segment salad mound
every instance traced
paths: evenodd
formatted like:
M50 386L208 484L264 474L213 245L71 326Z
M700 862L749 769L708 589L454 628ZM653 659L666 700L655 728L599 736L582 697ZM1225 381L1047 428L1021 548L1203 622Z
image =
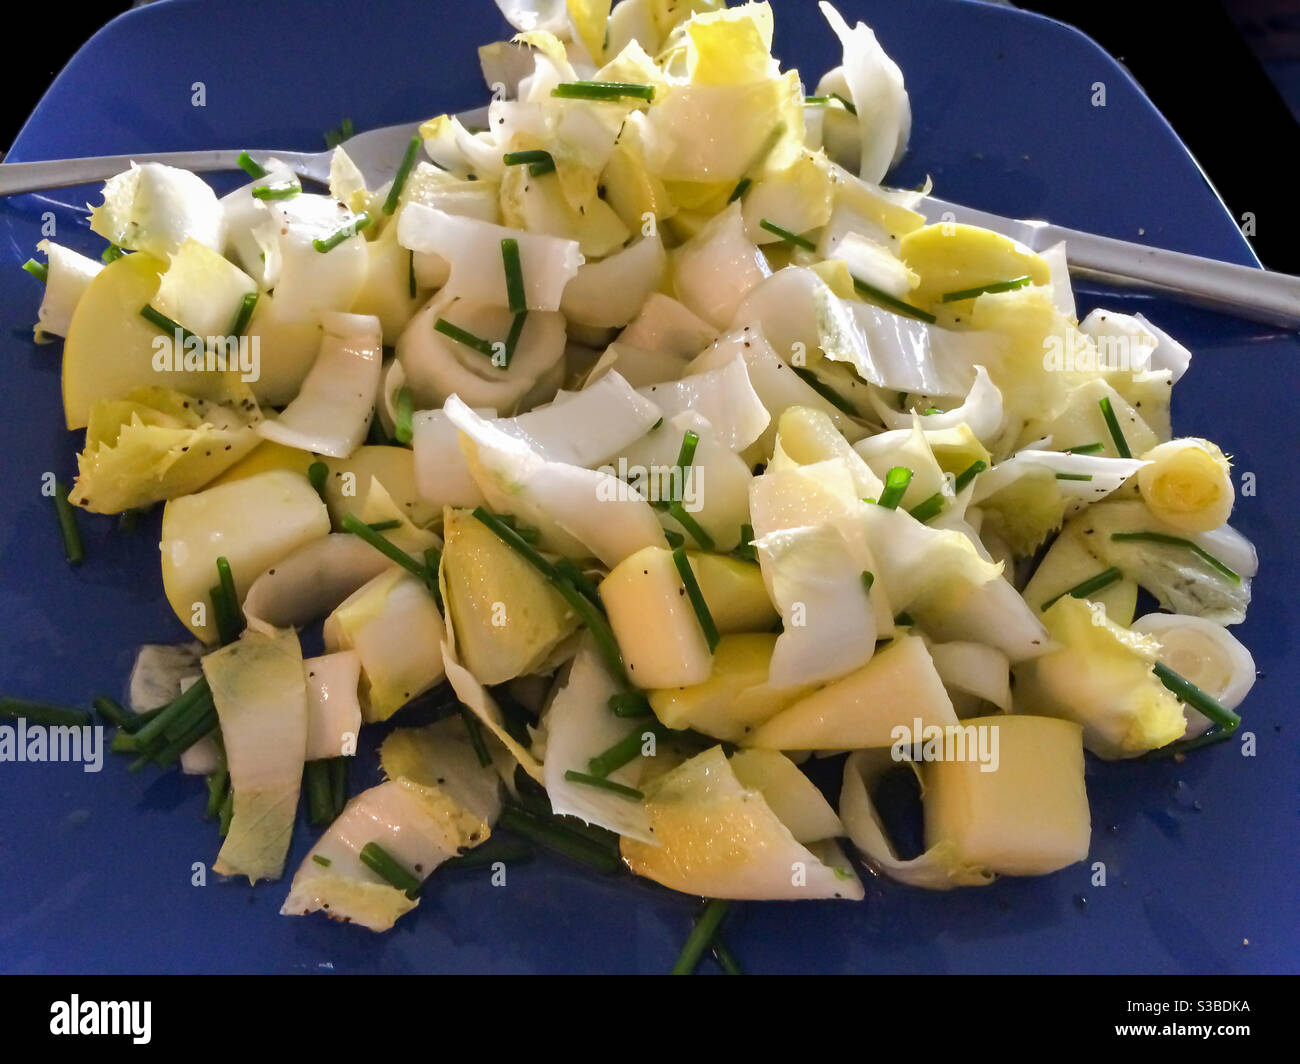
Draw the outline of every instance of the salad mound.
M1255 666L1229 628L1246 616L1255 551L1228 523L1235 497L1230 458L1208 439L1173 435L1169 397L1191 354L1142 315L1076 311L1063 245L1038 253L997 232L923 216L926 193L881 184L906 147L912 115L902 73L867 27L820 5L844 57L813 86L774 59L770 4L675 0L496 0L517 34L478 49L491 100L481 121L444 113L422 123L393 179L372 189L343 142L334 149L328 191L312 191L279 159L242 157L250 181L221 198L197 175L148 162L108 180L90 226L110 244L101 262L46 241L37 337L62 337L66 427L87 432L68 502L94 514L132 514L161 504L162 588L190 642L141 648L126 701L95 700L117 731L114 750L203 777L223 839L215 870L252 881L282 879L300 800L321 835L289 883L284 914L320 913L382 932L417 905L422 884L444 865L495 867L544 846L606 873L628 872L715 901L687 949L693 966L729 900L863 899L862 868L926 890L984 886L999 876L1045 875L1087 858L1091 836L1084 761L1178 755L1232 736ZM925 847L903 856L872 795L898 768L920 781ZM346 781L362 728L381 728L380 783L349 798ZM804 770L829 756L843 759L842 790L830 800ZM1159 605L1140 616L1139 589Z

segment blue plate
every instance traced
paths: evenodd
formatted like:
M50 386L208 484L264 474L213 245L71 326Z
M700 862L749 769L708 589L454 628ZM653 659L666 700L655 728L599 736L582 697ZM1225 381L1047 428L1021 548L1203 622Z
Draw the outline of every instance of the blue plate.
M1259 545L1264 570L1242 635L1264 673L1244 709L1256 756L1234 743L1199 752L1183 763L1088 765L1094 827L1091 860L1044 879L1004 880L991 887L935 895L873 880L865 903L746 904L727 927L732 947L752 972L1229 972L1297 970L1296 722L1292 719L1300 662L1291 650L1297 625L1293 403L1300 377L1296 337L1152 299L1083 292L1080 303L1144 312L1195 351L1192 369L1176 391L1175 422L1183 433L1212 435L1256 481L1259 494L1241 497L1234 522ZM476 871L437 877L415 912L382 937L319 919L278 916L286 884L193 883L219 848L214 826L201 820L202 782L174 774L130 774L115 757L96 775L73 765L0 764L0 968L12 971L660 972L669 967L688 929L696 903L646 883L595 879L556 859L513 867L503 888ZM59 76L13 146L12 161L105 153L238 146L312 149L346 115L361 129L468 107L483 99L475 46L503 37L506 28L489 0L450 5L394 0L358 18L356 4L310 0L171 0L124 14L95 36ZM1124 71L1080 33L1042 18L993 5L915 0L907 4L845 0L845 15L866 19L904 70L916 118L909 155L895 180L907 186L932 173L941 195L960 202L1242 263L1253 261L1245 241L1179 140ZM96 691L120 692L138 644L183 637L160 592L156 519L126 536L107 518L84 518L87 563L67 567L41 473L72 474L79 438L62 430L58 346L36 347L29 338L40 291L18 268L40 238L44 211L64 244L98 251L82 208L93 189L0 200L3 231L5 410L0 426L6 490L0 496L1 689L82 704ZM814 79L839 60L833 37L811 3L777 0L777 54ZM288 865L296 868L315 834L300 823ZM354 784L373 771L373 755L362 754ZM1094 82L1106 84L1106 107L1091 106ZM207 105L191 103L201 81Z

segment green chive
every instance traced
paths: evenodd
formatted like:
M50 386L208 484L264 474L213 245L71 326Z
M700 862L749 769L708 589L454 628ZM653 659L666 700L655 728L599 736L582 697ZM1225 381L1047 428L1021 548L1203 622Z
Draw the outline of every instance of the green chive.
M440 317L435 322L434 327L436 331L491 359L496 359L496 348L494 344L467 331Z
M545 577L586 624L612 676L623 683L628 684L628 678L617 641L602 611L567 577L499 518L482 507L476 507L472 515L518 553Z
M727 202L729 204L743 197L748 190L752 185L752 178L744 177L739 181L730 194Z
M1109 397L1104 397L1099 400L1099 406L1120 458L1130 459L1132 455L1115 414Z
M637 758L640 754L647 733L652 734L658 742L667 736L667 730L657 720L637 729L588 761L588 770L591 776L603 778Z
M710 948L721 924L731 906L731 902L723 899L711 899L706 903L695 924L672 969L672 975L688 975L693 974L701 958Z
M260 296L260 292L254 291L245 295L242 300L238 311L229 331L229 336L238 337L242 336L250 321Z
M219 833L222 838L227 836L233 815L234 791L231 785L227 790L220 809L219 818Z
M492 758L483 737L481 721L467 708L462 706L460 710L460 714L466 729L470 742L480 766L486 767L492 764Z
M527 310L515 314L505 342L504 364L502 368L508 368L513 358L519 340L528 317Z
M684 507L682 503L673 501L667 504L664 508L669 515L687 532L701 549L707 551L714 550L715 542L710 534L695 519ZM684 540L676 546L684 546Z
M1192 540L1157 532L1135 531L1112 533L1111 540L1122 542L1148 542L1179 547L1189 550L1231 583L1240 584L1242 579L1239 574Z
M372 220L368 213L362 212L351 221L338 229L326 238L318 238L313 240L313 246L318 253L326 253L365 229L371 224Z
M282 200L293 198L301 193L301 186L295 179L294 181L275 184L254 186L251 190L251 195L255 198L265 201Z
M869 571L863 571L861 574L861 581L865 591L870 592L874 584L875 577L873 573Z
M713 956L726 975L743 975L744 973L738 961L725 942L719 937L715 935L712 950Z
M245 624L230 566L228 560L223 556L216 559L222 605L217 612L217 620L220 642L224 645L234 641L242 630Z
M619 717L630 718L642 717L650 714L651 710L648 700L643 693L636 691L623 691L611 695L607 704L612 714Z
M412 391L408 386L404 386L397 391L395 403L394 438L399 444L408 444L412 441L413 427L414 400Z
M329 473L329 468L324 462L315 461L308 467L307 476L313 488L320 494L324 492Z
M113 262L127 254L125 250L118 246L110 243L101 254L101 260L105 265Z
M410 298L414 299L417 295L417 282L414 264L414 253L413 249L409 254L408 261L408 286Z
M353 534L423 581L428 582L429 572L427 566L418 561L373 530L354 514L345 514L341 523L344 530Z
M858 114L857 109L853 102L842 95L838 93L830 93L831 97L841 103L849 113L855 116Z
M942 493L935 493L908 511L915 519L923 523L928 522L939 514L944 509L944 497Z
M518 834L542 847L577 861L605 874L616 872L621 868L621 861L617 854L581 834L570 830L553 820L549 820L516 806L508 805L502 810L498 823L499 828Z
M896 509L903 497L913 477L913 471L906 467L892 467L887 473L885 480L885 485L877 504L888 509Z
M644 793L634 788L600 777L587 774L572 770L566 770L565 775L566 781L587 785L608 791L631 800L640 801L644 799Z
M425 550L423 556L426 573L425 582L433 597L439 612L445 615L445 610L441 590L438 583L438 574L442 556L442 552L433 546Z
M1181 701L1195 709L1211 720L1217 727L1207 734L1188 740L1183 740L1151 752L1149 756L1168 756L1222 741L1235 733L1242 720L1238 714L1161 662L1156 662L1152 669L1165 687L1175 694Z
M1032 276L1024 275L1015 278L986 284L943 294L940 300L945 303L974 298L984 293L998 293L1010 291L1023 287L1032 283Z
M376 522L371 522L366 526L375 532L379 532L390 531L402 527L402 521L395 519Z
M501 240L501 246L507 293L508 309L517 316L527 310L526 294L519 247L517 239L510 237Z
M338 130L329 130L324 133L324 140L328 147L334 148L352 137L354 132L353 122L351 118L343 118Z
M347 803L348 787L349 759L343 756L339 756L329 760L331 789L334 805L334 820L342 813Z
M329 766L326 760L315 760L305 763L303 771L303 784L307 793L309 809L309 821L312 826L319 827L329 824L333 818L334 804L330 781Z
M1039 610L1045 612L1061 598L1068 596L1078 599L1082 599L1116 582L1122 578L1122 573L1120 569L1112 567L1060 593L1043 603Z
M122 706L116 701L101 694L92 698L92 705L107 722L122 731L130 730L136 715Z
M544 175L555 171L556 167L553 156L545 150L530 150L506 153L503 157L505 165L528 165L530 175L535 177Z
M249 175L253 179L260 179L266 177L269 172L252 158L248 151L242 151L237 158L237 165Z
M816 251L816 244L812 241L764 218L759 221L760 228L777 236L785 242L810 251Z
M524 843L514 841L499 836L495 836L468 852L444 862L439 868L446 870L479 868L501 862L505 864L522 863L531 860L534 856L532 849Z
M1087 482L1093 480L1093 475L1089 474L1082 474L1057 472L1054 479L1065 481Z
M229 773L223 753L219 767L207 776L206 781L208 797L204 813L205 819L214 819L220 815L221 807L229 785Z
M663 534L670 548L674 549L685 545L686 540L684 535L670 529L664 529Z
M954 488L955 492L960 493L974 477L986 470L989 464L984 460L976 460L961 473L957 475L954 481Z
M61 532L65 556L69 564L78 566L85 558L84 547L74 507L69 502L67 485L56 480L54 499L55 509Z
M1092 454L1100 452L1104 450L1104 443L1098 441L1066 449L1064 453L1073 454Z
M930 323L935 323L938 319L932 314L895 297L855 277L852 278L855 290L859 294L880 304L885 308L897 314Z
M578 81L558 84L551 92L552 97L605 101L632 98L650 101L654 99L654 86L619 82Z
M804 367L793 367L796 375L824 399L843 413L853 416L857 416L856 410L851 403L834 389L820 380L812 371Z
M719 634L696 578L687 558L684 548L678 547L673 552L673 561L682 581L702 632L711 653L715 650L720 638Z
M92 722L92 715L86 711L18 698L4 697L0 699L0 718L22 718L31 724L46 726L89 726Z
M416 159L417 153L421 144L421 139L418 135L411 138L395 174L387 196L382 207L383 212L387 215L392 215L398 205L401 193Z
M740 542L731 553L734 557L751 562L757 562L757 552L752 542L754 538L754 530L751 524L742 524Z
M165 333L172 336L179 332L182 338L182 344L194 339L206 348L204 340L196 334L182 326L174 320L158 311L150 305L147 305L140 310L140 315Z
M312 860L319 865L327 868L332 866L332 861L328 858L318 854L312 854Z
M393 887L404 892L409 898L415 898L419 893L421 882L415 875L403 866L377 843L371 842L363 846L359 854L360 861Z
M47 264L44 264L34 259L29 259L23 264L22 268L41 282L45 284L48 280L49 269Z

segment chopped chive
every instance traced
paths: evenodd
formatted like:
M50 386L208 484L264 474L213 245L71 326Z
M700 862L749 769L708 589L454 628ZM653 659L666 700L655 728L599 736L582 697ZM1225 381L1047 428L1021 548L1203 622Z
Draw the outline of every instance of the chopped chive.
M457 326L443 318L439 317L435 322L434 327L436 331L491 359L496 358L496 349L494 344L471 333Z
M932 406L922 411L922 416L928 416L941 414L945 412L940 408Z
M402 527L402 521L395 519L376 522L371 522L366 526L375 532L379 532L390 531Z
M1111 533L1111 540L1121 542L1148 542L1179 547L1189 550L1231 583L1240 584L1242 579L1239 574L1192 540L1157 532L1135 531Z
M303 784L307 793L309 810L309 821L312 826L319 827L327 825L333 820L334 804L330 781L329 765L325 759L308 761L303 767Z
M48 265L39 262L33 258L27 260L21 267L27 272L43 283L47 283L49 270Z
M743 975L744 973L738 961L721 937L715 935L712 950L713 956L726 975Z
M413 425L414 399L412 390L408 386L404 386L398 390L395 401L394 438L399 444L407 444L411 442L413 434Z
M865 591L870 592L874 584L875 577L872 572L864 570L861 574L861 581Z
M573 770L567 770L564 777L567 781L587 785L605 790L631 800L640 801L644 799L644 793L634 788L600 777L591 775Z
M437 547L431 547L424 550L423 558L426 571L425 581L434 599L439 612L445 614L445 610L442 596L438 581L438 574L442 556L442 552Z
M585 594L555 565L549 562L513 529L482 507L475 507L473 516L491 530L542 574L574 610L587 626L612 676L624 683L629 682L618 643L601 609Z
M233 816L234 793L233 786L228 786L219 814L219 833L222 838L227 836Z
M331 129L326 131L323 136L328 147L333 148L352 137L354 132L353 122L351 118L344 118L341 122L338 130Z
M984 293L999 293L1015 290L1030 284L1033 278L1029 275L1023 275L1015 278L986 284L943 294L940 300L945 303L974 298Z
M816 251L816 244L807 238L782 227L763 217L759 223L760 228L777 236L785 242L810 251Z
M888 509L896 509L903 497L913 477L913 471L906 467L897 466L889 469L886 476L884 488L878 501L878 505Z
M259 299L260 294L257 290L246 294L241 301L240 307L230 328L228 335L236 338L242 336L250 321Z
M1093 480L1093 475L1089 474L1066 473L1058 472L1054 474L1056 480L1069 481L1088 482Z
M1100 452L1104 450L1104 443L1098 441L1066 449L1064 453L1071 454L1092 454Z
M1040 611L1045 612L1061 598L1068 596L1078 599L1082 599L1116 582L1122 578L1122 573L1120 569L1112 567L1054 596L1042 604Z
M127 254L125 250L118 245L110 243L101 254L101 260L105 265L113 262Z
M515 841L496 836L475 847L471 850L443 863L440 869L469 869L487 866L500 862L505 864L522 863L530 860L535 856L533 850L525 843Z
M678 547L673 552L673 561L682 581L702 632L711 653L715 650L720 638L718 631L693 571L686 556L684 548Z
M92 699L92 705L104 720L118 729L124 731L130 730L136 715L115 700L103 695L98 695Z
M731 551L732 557L751 562L757 562L757 551L752 542L755 534L752 525L746 523L741 526L740 543Z
M414 250L409 252L408 263L408 286L410 298L414 299L417 295L417 282L414 264Z
M509 166L514 165L527 165L531 176L538 177L555 171L556 167L553 156L547 151L541 149L506 153L503 157L504 163Z
M682 534L670 529L664 529L663 532L665 539L671 548L675 549L684 545L686 541L685 536Z
M329 469L325 462L315 461L307 468L307 476L312 486L319 494L323 494L328 479Z
M301 184L295 180L288 182L254 186L251 190L251 195L255 198L265 201L283 200L293 198L301 193Z
M480 766L486 767L492 764L492 758L484 740L481 723L468 708L461 706L460 714L468 734L470 742Z
M348 775L349 769L348 758L344 756L338 756L329 760L331 789L334 805L333 813L335 819L342 813L347 803L348 791Z
M417 153L421 144L421 137L413 136L409 142L397 169L382 209L386 215L392 215L398 205L401 193L416 159Z
M615 716L628 718L645 716L651 713L650 705L645 695L638 691L623 691L611 695L607 704L610 711Z
M208 798L205 808L204 815L205 819L213 819L219 816L222 804L229 785L229 772L222 752L218 768L207 776L206 783Z
M510 237L501 240L502 259L506 283L508 308L513 313L517 315L527 311L526 295L519 246L516 238Z
M691 430L687 430L684 435L674 467L677 474L671 486L672 500L679 501L683 490L686 476L688 471L692 465L699 441L699 435Z
M667 731L657 720L635 730L588 761L588 771L593 776L603 778L632 761L640 755L646 733L653 734L658 741L666 737Z
M369 841L360 851L359 860L390 885L403 892L410 898L415 898L419 893L421 882L416 876L402 865L377 843Z
M0 701L0 718L24 718L28 723L44 726L89 726L92 722L92 715L87 711L19 698L3 697Z
M248 151L242 151L237 158L237 165L249 175L253 179L260 179L266 177L269 172L252 158Z
M182 336L182 343L194 340L206 346L202 338L164 314L158 311L150 305L146 304L139 312L141 316L153 324L165 333L174 336L178 333Z
M954 490L959 493L979 474L988 469L988 463L984 460L980 459L975 461L961 473L957 475L954 481Z
M581 593L603 614L604 608L595 584L591 580L574 561L565 557L559 557L554 564L555 568L560 575L571 583ZM523 538L528 542L528 537L525 533L536 533L536 530L523 527L518 530Z
M502 368L508 368L513 358L519 340L528 317L528 312L525 310L515 314L505 342L504 364Z
M569 828L562 823L514 805L505 805L498 821L499 826L554 852L570 858L603 873L609 874L620 870L621 860L617 854L592 838Z
M654 96L654 88L650 85L616 82L577 81L557 84L552 90L551 96L560 98L604 101L631 98L652 101Z
M79 565L84 559L85 555L83 543L74 507L70 503L66 484L56 481L55 485L54 502L62 538L65 556L70 565Z
M908 511L917 520L923 523L930 521L942 511L944 506L944 498L941 492L932 495Z
M752 179L748 177L742 177L730 194L727 202L729 204L743 197L748 190L752 185Z
M237 638L245 623L235 586L231 569L227 558L223 556L217 558L216 563L223 606L217 617L220 641L223 645L231 642Z
M313 246L318 253L326 253L365 229L371 224L372 220L368 213L362 212L351 221L338 229L326 238L317 238L313 240Z
M856 410L851 403L833 388L823 382L810 370L804 367L794 366L793 370L797 376L820 396L840 411L851 416L856 416Z
M427 567L374 531L354 514L345 514L342 521L342 529L355 535L405 569L427 583L429 575Z
M855 116L858 114L857 109L853 102L839 93L831 93L830 96L842 104L849 113Z
M853 276L852 280L856 292L880 304L886 309L898 314L932 324L937 321L935 315L895 297Z
M731 906L731 901L715 898L708 901L703 908L672 969L672 975L688 975L693 974L701 958L711 947L720 926Z
M709 551L714 550L715 542L710 534L695 519L685 508L681 502L674 501L668 503L663 507L666 511L691 537L702 550Z
M319 865L327 868L332 866L332 860L319 854L312 854L312 860Z
M1115 414L1109 397L1104 396L1100 399L1098 404L1100 408L1116 449L1121 458L1130 459L1132 455Z
M536 544L541 539L539 530L530 526L520 524L513 514L502 514L499 519L528 544ZM569 579L573 578L570 574Z
M1224 740L1234 734L1242 720L1238 714L1158 660L1153 666L1153 670L1164 686L1178 697L1182 702L1198 711L1211 720L1217 727L1209 733L1189 740L1183 740L1151 752L1149 756L1168 756Z

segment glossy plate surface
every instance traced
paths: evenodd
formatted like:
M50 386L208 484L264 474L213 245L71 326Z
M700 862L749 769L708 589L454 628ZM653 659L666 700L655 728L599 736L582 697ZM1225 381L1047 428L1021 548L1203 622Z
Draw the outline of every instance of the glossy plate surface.
M1212 436L1256 482L1256 495L1240 498L1234 522L1258 544L1263 564L1248 622L1238 630L1264 673L1243 710L1257 753L1245 758L1235 743L1196 754L1184 764L1088 765L1094 828L1091 862L1104 862L1106 886L1082 863L1050 877L937 895L872 880L865 903L752 904L733 915L726 936L749 970L759 972L1213 972L1297 970L1297 688L1296 456L1300 346L1292 335L1150 299L1081 292L1080 314L1098 304L1145 313L1192 349L1196 359L1175 394L1175 427L1184 434ZM595 879L555 858L510 868L505 887L489 886L486 871L437 877L414 913L383 937L322 920L278 916L286 884L193 883L195 863L210 864L219 846L214 826L201 820L202 781L173 774L130 774L115 756L95 775L76 765L0 764L0 970L17 971L665 972L688 931L696 903L644 883ZM98 33L59 76L13 147L12 161L136 151L228 147L316 149L345 115L360 129L471 107L484 98L475 49L507 31L489 0L452 4L391 0L366 10L335 0L170 0L128 13ZM1123 70L1077 31L1010 9L960 1L843 2L845 16L865 18L904 71L916 119L908 156L892 180L912 186L931 173L940 196L1013 216L1044 216L1060 224L1250 264L1247 243L1176 137ZM47 211L62 243L99 252L83 208L95 190L79 189L0 201L4 387L0 437L4 490L0 494L0 690L82 704L96 691L121 692L137 645L183 637L160 592L156 516L128 537L108 518L83 519L88 561L75 571L64 563L50 501L39 493L44 471L71 476L79 440L62 429L58 346L38 347L29 340L40 290L17 266L33 253ZM833 36L811 2L777 0L777 55L813 83L839 57ZM297 867L315 834L301 821L288 866ZM370 780L376 758L366 748L354 769L354 786ZM1106 84L1106 107L1091 106L1096 82ZM191 103L202 81L206 106Z

